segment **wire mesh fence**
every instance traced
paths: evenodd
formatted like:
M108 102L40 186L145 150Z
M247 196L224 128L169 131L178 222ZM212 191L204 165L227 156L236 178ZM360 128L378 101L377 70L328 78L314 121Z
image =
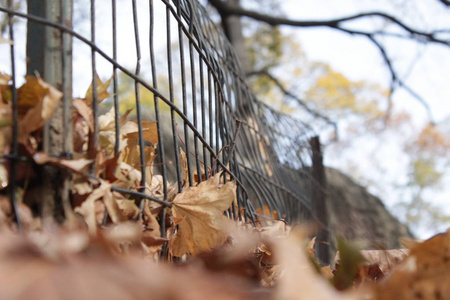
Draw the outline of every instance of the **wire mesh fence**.
M126 113L135 117L137 157L135 166L141 175L138 183L133 186L112 185L112 190L134 198L140 204L144 198L170 207L170 195L203 181L218 172L225 172L224 181L233 180L237 182L237 201L227 213L229 217L248 222L283 219L289 222L326 221L317 217L317 194L311 191L322 189L323 182L312 171L322 167L320 159L313 164L313 151L320 152L320 148L310 146L314 131L299 120L276 111L255 99L248 87L234 50L220 29L209 17L205 9L195 0L154 0L146 1L94 0L73 6L70 0L48 1L28 1L28 11L16 8L11 0L0 8L6 42L2 44L2 69L11 74L12 132L11 147L3 148L1 163L8 166L10 172L2 193L9 192L11 203L16 206L18 200L16 190L23 182L18 177L19 163L26 162L35 165L29 152L24 151L19 132L21 125L17 91L22 74L35 75L37 71L41 77L64 93L62 100L42 131L42 139L36 139L37 146L32 151L42 151L57 159L77 159L82 151L91 161L88 177L95 179L103 162L94 155L101 149L108 153L106 159L117 157L123 150L123 117ZM52 209L72 205L74 201L73 172L56 165L47 163L42 165L41 192L45 193ZM86 138L79 144L75 111L81 112L76 95L82 93L90 85L86 95L92 116L84 115L84 119L91 119ZM107 136L103 119L107 114L112 118ZM111 143L105 146L104 140L112 136ZM163 229L165 220L163 216L160 220ZM158 188L153 188L156 180Z

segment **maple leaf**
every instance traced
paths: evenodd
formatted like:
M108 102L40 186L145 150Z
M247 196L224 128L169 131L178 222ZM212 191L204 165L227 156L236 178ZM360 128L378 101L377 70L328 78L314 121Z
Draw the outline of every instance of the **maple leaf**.
M18 90L18 97L26 97L18 102L23 101L23 107L27 107L26 112L19 122L19 141L25 145L27 141L30 133L42 127L46 121L50 118L57 105L62 98L63 94L52 86L40 78L27 77L27 82Z
M236 197L236 186L235 182L229 182L225 184L220 184L220 173L194 187L189 187L181 193L176 195L173 201L173 205L172 210L175 221L178 225L178 231L176 236L170 241L171 251L174 256L180 257L187 253L195 254L201 251L204 251L221 244L225 241L228 235L224 229L224 223L228 221L223 212L228 209Z
M112 78L104 82L103 83L97 73L95 75L97 99L98 103L100 103L105 99L112 96L108 93L107 90L111 82ZM85 100L89 105L92 103L93 99L93 91L92 82L85 95Z

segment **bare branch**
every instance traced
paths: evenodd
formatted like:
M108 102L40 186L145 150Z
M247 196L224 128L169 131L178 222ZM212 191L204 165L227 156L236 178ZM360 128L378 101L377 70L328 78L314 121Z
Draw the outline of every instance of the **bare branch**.
M258 21L264 22L272 26L282 25L300 27L327 27L333 29L352 35L357 35L368 38L379 50L382 57L386 64L391 75L390 90L388 101L388 107L386 113L386 118L389 117L392 106L392 96L398 86L403 88L423 105L427 112L428 117L431 123L434 122L431 110L428 104L419 94L406 84L399 78L385 49L375 38L375 36L383 35L414 40L419 43L435 43L447 46L450 46L450 40L436 38L438 34L447 33L445 29L427 32L412 28L393 16L382 12L368 12L340 18L328 20L309 21L293 20L285 18L274 17L245 9L239 6L231 5L221 0L208 0L222 15L235 15L248 17ZM365 18L369 17L379 17L392 22L406 31L407 35L397 34L393 34L388 32L378 31L371 32L349 29L341 26L346 22ZM309 109L303 101L294 95L290 94L276 79L268 73L262 74L263 71L252 72L252 73L266 76L276 83L282 92L294 99L309 112L317 116L315 112ZM444 5L450 6L450 1L446 0L440 0ZM318 117L325 119L322 115Z
M300 27L327 27L353 34L362 35L373 34L373 33L357 31L342 28L343 23L370 17L380 17L394 23L406 31L409 35L404 37L416 40L437 43L450 46L450 41L436 38L435 36L437 32L432 31L428 32L422 31L412 28L393 16L382 12L370 12L357 14L341 18L326 20L320 20L316 21L310 20L293 20L286 18L275 17L259 13L255 11L245 9L239 6L231 5L221 0L209 0L210 3L219 11L222 16L231 15L243 16L275 26L282 25ZM382 34L382 32L378 32L378 34ZM440 0L447 2L446 0Z
M389 117L390 111L392 107L392 96L394 92L397 85L403 88L412 96L419 101L421 105L425 108L430 123L434 124L434 118L432 114L431 109L428 103L415 91L401 80L396 74L391 61L384 48L372 35L367 37L376 45L380 52L390 72L391 76L391 81L389 97L389 103L387 111L387 117Z
M254 76L264 76L270 79L280 90L283 94L289 97L295 101L309 113L314 117L319 118L323 120L328 124L332 126L337 138L337 124L333 121L327 117L312 109L301 99L286 89L281 82L268 71L266 70L259 70L257 71L253 71L245 75L249 77Z

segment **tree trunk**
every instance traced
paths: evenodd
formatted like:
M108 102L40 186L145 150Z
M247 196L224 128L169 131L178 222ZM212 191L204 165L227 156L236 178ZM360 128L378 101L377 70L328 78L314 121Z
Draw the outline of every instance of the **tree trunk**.
M242 68L245 75L251 71L248 57L245 45L245 40L243 34L243 29L241 19L239 16L221 15L222 21L222 25L225 32L226 36L235 49ZM240 6L240 0L228 0L227 2L231 5L236 6Z

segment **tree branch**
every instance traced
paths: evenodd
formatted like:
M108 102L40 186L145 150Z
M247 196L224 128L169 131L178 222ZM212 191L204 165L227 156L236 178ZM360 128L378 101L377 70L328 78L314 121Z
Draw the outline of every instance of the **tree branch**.
M374 33L356 31L342 28L341 25L346 22L371 17L380 17L396 24L410 34L407 38L423 41L438 43L450 46L450 41L436 38L434 34L438 33L433 31L429 32L422 31L412 28L393 16L382 12L372 12L362 13L336 19L315 21L309 20L293 20L285 18L274 17L254 11L245 9L239 6L231 5L221 0L209 0L209 3L219 11L222 16L230 15L243 16L275 26L281 25L299 27L327 27L339 30L343 30L348 33L361 35L374 34ZM439 0L444 3L448 3L448 0ZM377 34L383 34L381 31Z
M210 4L216 8L222 16L232 15L243 16L275 26L282 25L300 27L328 27L352 35L357 35L368 38L379 50L382 57L386 64L391 75L390 91L388 99L388 107L386 115L388 118L392 107L392 96L397 87L402 87L422 104L426 110L430 122L434 123L433 117L428 103L416 92L399 78L385 49L374 37L378 35L393 36L399 38L411 39L421 43L425 43L429 42L443 45L450 46L450 40L441 39L437 38L437 34L449 32L446 29L427 32L415 29L407 25L400 20L393 16L382 12L372 12L362 13L340 18L328 20L310 21L293 20L285 18L274 17L245 9L239 6L229 4L228 2L220 0L209 0ZM371 32L354 30L342 27L345 22L367 18L369 17L380 17L395 24L407 32L407 35L397 34L393 34L388 32L378 31ZM309 109L303 101L283 88L281 84L272 76L268 73L262 74L263 71L251 72L254 74L265 75L273 81L280 89L284 93L295 100L310 113L326 120L325 116L315 115L318 113ZM450 5L450 0L438 0L449 7Z
M387 111L387 116L388 118L392 107L392 96L394 92L397 85L405 89L408 93L419 101L421 105L425 108L430 123L434 124L435 122L429 104L415 91L401 80L396 74L391 61L382 45L372 36L369 35L368 38L376 45L380 52L390 72L391 76L391 81L389 97L388 96L389 103Z
M280 90L283 94L289 97L295 101L309 113L314 117L319 118L323 120L328 124L332 126L335 133L335 137L337 138L338 131L337 130L337 124L333 121L327 117L312 109L301 99L286 89L281 82L268 71L266 70L259 70L257 71L253 71L245 75L248 77L255 76L264 76L270 79Z

